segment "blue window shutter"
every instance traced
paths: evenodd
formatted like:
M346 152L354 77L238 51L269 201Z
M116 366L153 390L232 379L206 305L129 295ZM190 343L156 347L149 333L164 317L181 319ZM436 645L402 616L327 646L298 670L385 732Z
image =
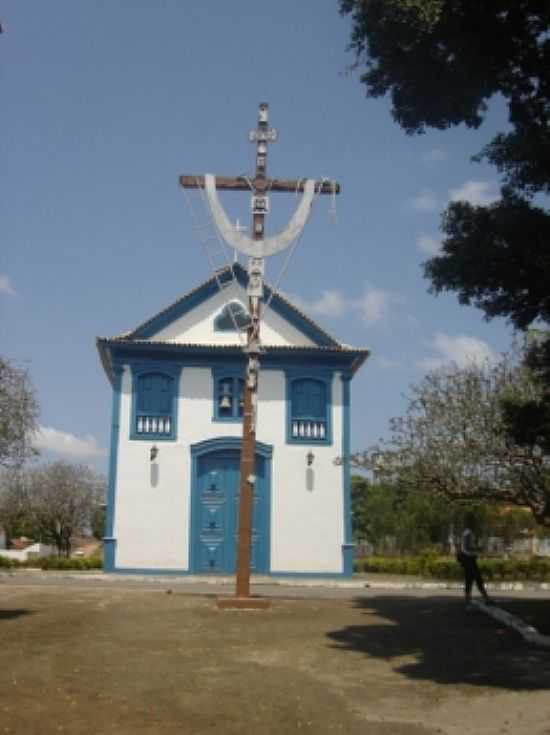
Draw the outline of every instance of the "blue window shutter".
M158 401L158 409L159 413L166 414L171 411L171 401L172 389L171 387L172 379L163 375L154 376L158 378L158 389L157 393Z
M162 372L153 370L149 371L142 370L134 372L134 399L130 435L130 439L161 439L172 440L176 438L177 404L177 371L171 367L170 371Z
M330 384L327 378L306 377L296 377L287 379L288 412L287 417L287 437L289 442L312 444L322 443L326 444L331 443L330 410Z
M324 383L311 379L301 379L293 382L292 387L292 418L315 418L324 419L326 415L326 391Z
M138 383L138 411L148 412L152 410L152 376L148 375L140 376Z
M317 381L312 381L309 388L310 390L310 397L309 395L311 414L314 418L325 418L326 412L326 387L324 384Z
M154 414L167 414L171 412L172 384L172 378L161 374L148 374L139 377L138 384L138 411Z

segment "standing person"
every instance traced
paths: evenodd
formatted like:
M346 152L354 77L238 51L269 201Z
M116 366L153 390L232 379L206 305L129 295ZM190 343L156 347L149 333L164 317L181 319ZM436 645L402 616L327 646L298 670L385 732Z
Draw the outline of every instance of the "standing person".
M480 549L474 530L476 527L476 522L475 515L469 511L465 518L465 527L462 536L460 548L457 558L463 568L464 574L464 588L466 609L471 609L471 594L474 581L480 593L483 597L486 604L492 604L492 600L488 596L477 562L477 556Z

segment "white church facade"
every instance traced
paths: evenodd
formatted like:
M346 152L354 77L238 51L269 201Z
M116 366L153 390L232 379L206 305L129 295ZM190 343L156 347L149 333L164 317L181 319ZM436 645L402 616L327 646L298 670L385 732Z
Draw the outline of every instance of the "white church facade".
M233 282L221 292L214 276L132 331L113 338L98 338L97 345L103 367L112 386L112 419L104 561L106 572L166 574L231 574L235 572L238 525L239 464L242 428L242 404L245 358L234 321L246 317L246 271L238 262L220 278ZM294 305L266 285L264 299L270 302L261 326L262 346L256 429L256 482L254 498L251 569L253 574L347 576L352 574L351 481L349 464L334 461L350 454L350 383L369 353L338 342Z

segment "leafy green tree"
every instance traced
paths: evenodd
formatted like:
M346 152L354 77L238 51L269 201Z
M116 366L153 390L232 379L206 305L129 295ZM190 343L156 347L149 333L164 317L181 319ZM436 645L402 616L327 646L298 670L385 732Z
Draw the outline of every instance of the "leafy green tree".
M495 166L502 177L501 199L488 206L475 206L466 202L452 202L443 215L442 228L445 235L440 252L423 266L433 292L454 291L462 304L472 304L483 310L487 318L506 317L519 329L527 329L534 321L550 322L550 214L545 197L550 191L550 3L537 0L499 0L477 3L461 0L340 0L340 12L352 15L351 49L356 53L356 66L367 66L361 78L369 97L391 96L393 118L408 134L420 133L429 127L444 129L463 123L476 129L482 123L490 100L498 94L508 106L509 128L489 141L475 159L484 159ZM507 425L515 442L529 429L538 435L538 447L550 445L550 344L537 346L527 364L547 391L523 407L518 403L508 409Z
M450 533L465 511L463 507L450 503L445 499L430 491L422 491L411 493L390 482L374 482L363 476L354 475L352 479L352 511L354 538L358 541L366 541L372 545L377 553L388 551L398 551L402 553L415 553L430 547L437 547L442 550L448 546Z
M352 521L354 537L357 540L365 540L378 549L383 545L386 538L395 536L395 528L397 493L394 487L387 483L373 483L365 477L354 475L352 479Z
M501 538L506 548L516 540L535 533L538 537L550 534L550 529L538 525L532 513L525 509L497 503L468 503L452 501L436 492L425 490L408 491L388 482L381 483L373 482L364 476L354 475L352 479L352 507L354 538L357 542L366 541L372 545L375 553L398 552L402 554L420 553L429 549L438 552L455 551L465 524L465 516L473 514L476 520L476 532L485 543L489 537Z
M435 548L440 551L446 550L454 525L455 517L462 512L460 507L450 503L436 493L427 491L412 492L402 494L402 502L398 505L395 522L397 546L401 553L417 553L429 548Z

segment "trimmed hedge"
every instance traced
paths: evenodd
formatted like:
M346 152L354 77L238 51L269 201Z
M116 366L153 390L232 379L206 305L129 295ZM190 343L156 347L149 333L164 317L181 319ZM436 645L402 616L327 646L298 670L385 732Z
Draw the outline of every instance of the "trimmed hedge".
M461 580L463 576L462 568L453 557L438 557L430 554L407 557L366 557L354 561L354 571L358 572L424 576L438 579L451 580ZM533 557L529 559L482 559L478 562L481 573L486 581L535 581L539 582L550 581L550 559L541 557Z
M103 562L101 557L79 558L70 558L54 556L36 558L25 561L4 557L0 555L0 568L5 568L9 569L18 568L36 568L44 570L83 570L103 569Z

